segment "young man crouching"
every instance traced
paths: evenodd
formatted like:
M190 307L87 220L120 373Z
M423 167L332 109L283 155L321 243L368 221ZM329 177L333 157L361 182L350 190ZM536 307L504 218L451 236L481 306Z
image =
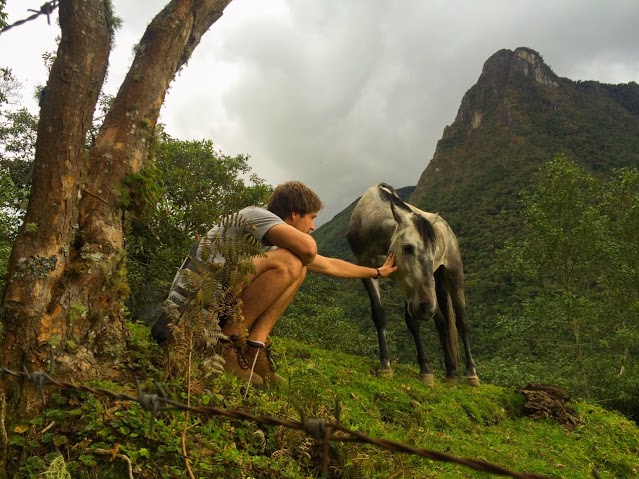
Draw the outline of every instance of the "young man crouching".
M266 209L252 206L242 209L238 214L241 221L235 221L226 229L220 224L211 229L192 249L191 256L201 260L204 246L220 235L235 237L238 233L252 235L264 248L265 256L253 258L255 273L250 275L241 292L243 322L227 321L220 325L223 333L229 340L221 340L216 350L224 359L226 370L255 385L283 380L275 373L269 352L269 334L294 297L309 271L339 278L361 279L386 277L396 270L393 255L389 255L384 264L378 268L363 267L346 261L317 254L317 244L309 233L315 229L314 221L323 205L317 194L301 182L291 181L277 186L270 198ZM180 306L184 305L188 298L184 287L183 270L190 269L188 257L174 279L168 299ZM152 336L160 343L166 341L170 335L169 321L165 315L160 315L152 327ZM211 260L224 264L224 258L219 256ZM233 226L237 223L251 225L251 227ZM243 231L233 231L236 227Z

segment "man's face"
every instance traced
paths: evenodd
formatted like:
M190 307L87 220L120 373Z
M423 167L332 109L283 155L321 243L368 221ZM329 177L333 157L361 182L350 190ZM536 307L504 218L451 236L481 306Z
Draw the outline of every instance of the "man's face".
M290 224L298 230L304 233L309 233L315 229L315 226L314 222L319 213L315 212L312 212L302 216L299 213L293 212L291 216L291 222Z

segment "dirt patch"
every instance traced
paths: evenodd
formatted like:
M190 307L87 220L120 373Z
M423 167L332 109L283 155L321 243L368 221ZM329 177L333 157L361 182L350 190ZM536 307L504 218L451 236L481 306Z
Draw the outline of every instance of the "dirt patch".
M524 415L536 419L552 419L570 428L574 428L580 423L576 412L570 403L570 397L567 391L557 386L548 384L528 384L523 388L516 391L524 396L525 400L524 407Z

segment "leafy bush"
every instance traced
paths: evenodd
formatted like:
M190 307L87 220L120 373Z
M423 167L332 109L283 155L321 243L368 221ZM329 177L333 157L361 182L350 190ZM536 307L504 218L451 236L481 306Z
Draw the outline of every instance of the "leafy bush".
M160 133L155 150L155 159L146 171L129 180L136 186L126 200L131 215L126 244L127 252L127 268L131 294L128 305L135 319L149 320L156 315L157 309L165 298L176 271L184 259L196 238L206 233L222 216L231 214L249 205L264 206L272 189L253 173L248 182L244 178L250 173L249 158L243 155L230 157L216 150L211 141L180 141Z

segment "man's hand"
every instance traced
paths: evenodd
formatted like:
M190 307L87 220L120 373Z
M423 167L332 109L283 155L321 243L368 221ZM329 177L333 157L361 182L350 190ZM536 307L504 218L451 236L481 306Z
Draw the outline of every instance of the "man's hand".
M383 265L376 270L379 272L380 277L387 277L398 269L398 267L394 265L395 259L395 253L390 253L387 258Z

